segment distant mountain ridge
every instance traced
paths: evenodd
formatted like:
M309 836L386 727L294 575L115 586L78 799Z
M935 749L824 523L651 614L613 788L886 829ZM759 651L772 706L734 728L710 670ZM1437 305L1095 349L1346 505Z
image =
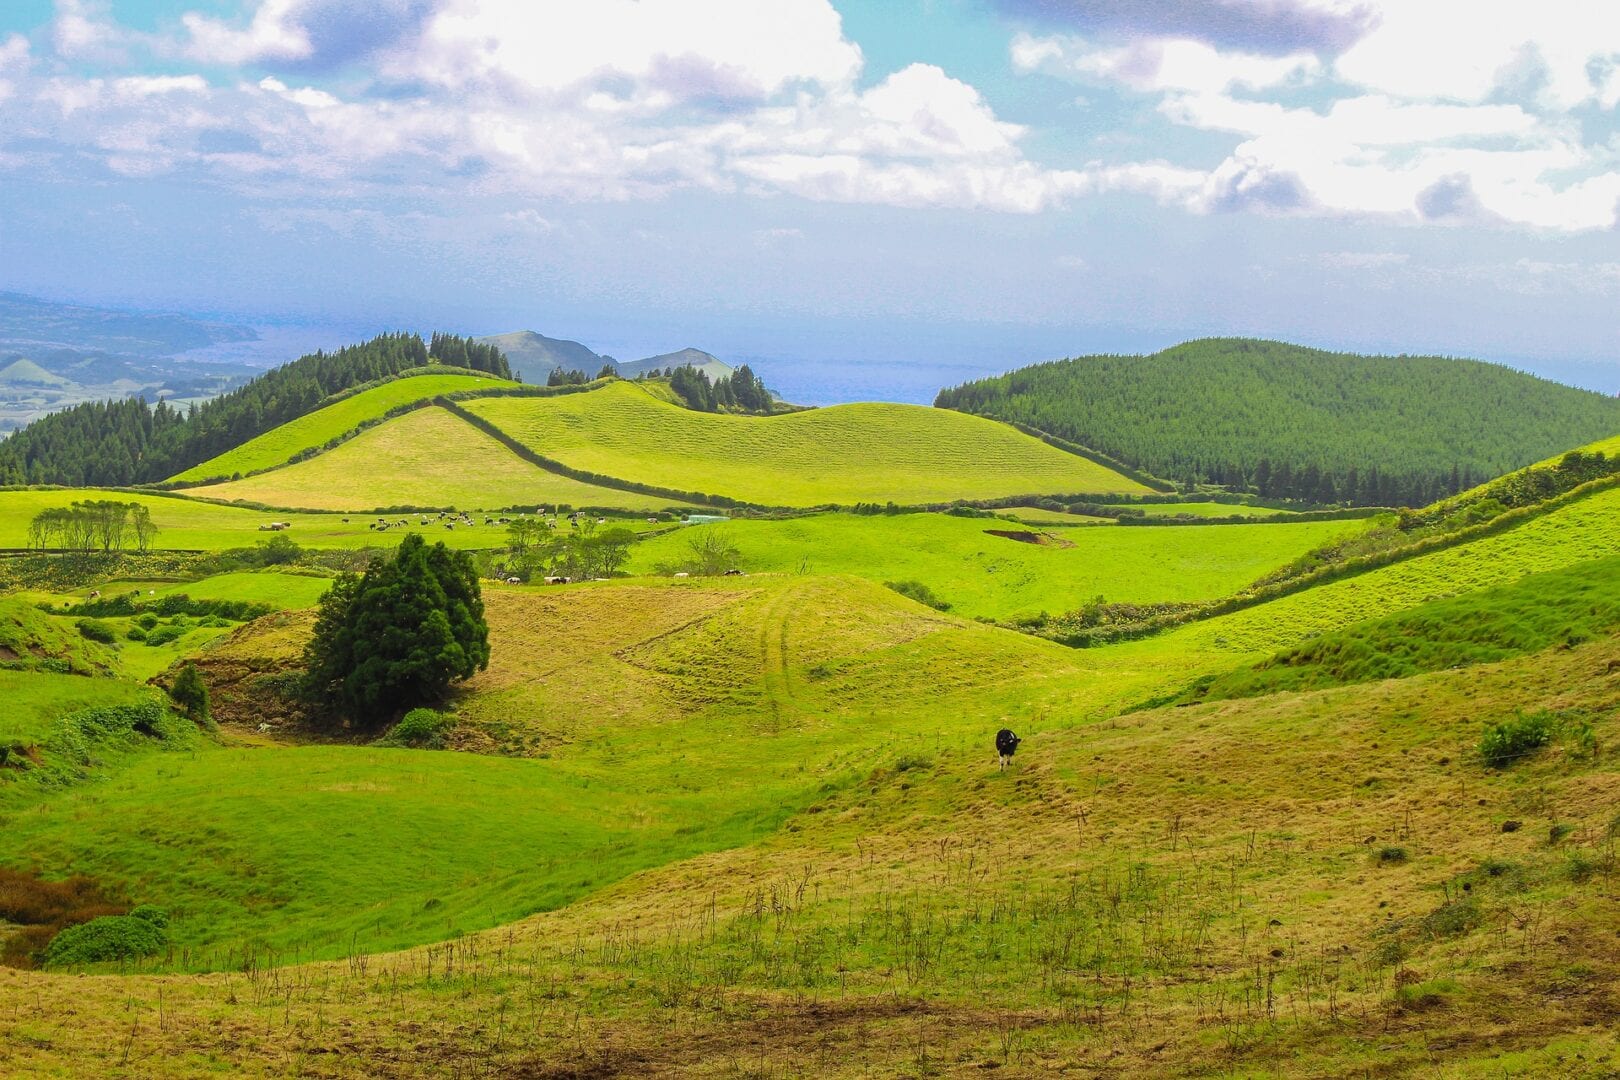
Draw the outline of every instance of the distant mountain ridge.
M256 332L248 328L208 322L177 314L129 312L56 302L0 291L0 434L50 413L82 402L139 396L188 402L208 398L243 384L255 371L242 364L210 362L187 357L183 354L217 345L258 340Z
M578 341L552 338L531 330L522 330L476 338L477 342L495 345L505 353L514 373L528 383L542 383L554 369L577 370L593 377L604 366L610 366L623 378L633 378L664 369L689 365L707 375L711 382L731 376L735 368L707 352L691 347L634 361L621 362L609 355L597 353Z

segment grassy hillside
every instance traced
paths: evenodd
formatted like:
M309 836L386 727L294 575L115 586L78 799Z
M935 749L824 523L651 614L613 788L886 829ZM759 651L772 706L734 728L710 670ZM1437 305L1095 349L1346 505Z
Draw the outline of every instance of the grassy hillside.
M244 947L287 954L336 956L444 938L561 905L636 870L759 839L831 784L847 784L851 764L900 740L913 742L962 722L941 718L937 704L1017 700L1021 673L1067 662L1066 649L937 615L867 582L819 580L490 592L490 608L508 654L474 682L461 706L475 735L519 733L546 748L541 761L336 747L225 750L151 758L103 782L17 814L5 825L14 847L49 866L70 867L172 909L174 938L203 966L239 966ZM265 792L275 792L275 813L266 815ZM88 813L103 826L82 828Z
M438 407L426 407L381 423L333 449L293 465L232 482L182 490L211 499L240 500L285 507L361 511L392 506L445 507L494 509L518 505L612 506L628 509L659 509L672 500L594 486L546 471L520 458L483 431Z
M1530 575L1511 583L1433 602L1316 637L1250 668L1205 677L1176 698L1177 702L1211 701L1411 676L1439 670L1496 662L1560 645L1569 648L1620 629L1620 557L1580 562L1565 569Z
M947 711L944 734L892 745L860 758L861 783L829 784L767 840L642 873L566 909L446 946L269 973L259 969L201 979L134 977L81 979L0 972L0 1029L19 1075L102 1072L111 1063L187 1076L320 1065L336 1075L361 1075L384 1059L401 1076L433 1075L474 1053L492 1071L519 1074L700 1074L743 1063L754 1075L1104 1072L1125 1075L1359 1074L1600 1076L1620 1064L1608 1017L1620 964L1603 842L1618 790L1611 769L1562 741L1511 770L1489 770L1462 754L1488 720L1528 709L1587 710L1611 743L1620 646L1610 641L1488 668L1383 684L1136 715L1114 724L1033 727L1013 771L1004 775ZM235 861L283 842L283 815L254 815L245 848L229 792L250 786L224 762L286 782L292 804L389 834L409 821L435 858L409 860L438 888L445 868L472 863L439 838L466 829L471 849L512 857L465 880L495 894L536 865L495 833L487 804L511 810L510 830L530 830L534 798L510 798L502 775L540 776L546 763L498 761L478 785L488 798L477 814L436 819L427 796L465 767L442 756L358 751L352 773L327 771L326 749L167 758L181 805L220 814L225 826L204 871L229 883ZM305 864L299 888L351 887L390 916L407 908L370 881L340 882L346 859ZM355 853L355 873L395 874L376 844ZM454 911L462 892L439 888L431 912ZM22 821L32 840L55 840L65 829ZM780 772L793 770L792 743L776 742ZM409 784L421 784L424 805L404 812ZM710 777L701 756L685 764L698 784ZM143 806L121 787L108 795L119 807ZM289 896L279 907L292 920L306 911ZM328 830L345 853L347 824ZM307 768L277 772L276 757Z
M459 390L513 386L518 384L509 381L463 374L431 374L396 379L351 396L272 429L220 455L169 478L174 481L191 482L228 477L281 466L296 455L319 448L398 407Z
M1028 494L1143 492L1146 488L1094 463L1056 449L999 424L938 410L891 404L846 405L772 417L706 414L685 410L654 397L633 383L620 381L589 393L550 398L493 398L464 402L464 406L538 453L576 469L670 489L721 495L758 504L800 506L892 501L910 504Z
M107 705L127 704L137 700L146 692L135 683L108 678L91 678L78 675L0 669L0 694L6 705L0 712L0 747L35 744L48 738L58 718L78 710ZM5 782L0 773L0 785Z
M51 618L25 600L0 597L0 665L15 668L34 668L79 674L106 673L114 661L112 652L103 645L86 639L71 622Z
M648 574L690 555L690 543L706 530L716 531L740 551L739 566L752 572L852 574L877 582L920 581L962 616L1007 619L1071 610L1102 596L1113 602L1155 603L1203 600L1231 593L1334 537L1364 527L1355 521L1198 527L1024 527L1009 521L935 514L877 515L826 514L790 520L737 520L725 524L690 527L650 539L633 549L630 571ZM992 534L989 529L1018 534L1043 542L1031 543Z
M1244 339L1211 339L1187 343L1150 356L1092 356L1043 364L943 391L935 404L1033 426L1167 478L1258 486L1264 494L1378 505L1417 505L1564 450L1620 431L1620 401L1485 363L1430 357L1368 357Z

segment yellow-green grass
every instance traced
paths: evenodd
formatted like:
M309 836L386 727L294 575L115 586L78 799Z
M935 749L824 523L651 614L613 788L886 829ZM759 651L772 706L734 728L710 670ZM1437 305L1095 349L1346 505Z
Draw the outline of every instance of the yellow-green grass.
M1187 625L1145 640L1080 651L1076 662L1093 676L1079 683L1064 707L1080 715L1107 716L1128 702L1137 702L1183 688L1200 674L1247 666L1320 635L1439 600L1517 581L1526 576L1620 555L1620 490L1608 490L1560 508L1508 531L1288 595L1266 603Z
M671 500L586 484L546 470L520 458L487 433L440 408L430 406L384 422L329 451L292 465L237 481L181 490L203 497L304 509L361 511L392 506L443 507L491 509L540 505L607 506L631 509L657 509L670 505Z
M1620 775L1559 742L1511 771L1487 770L1461 753L1489 719L1544 707L1589 709L1604 745L1617 736L1610 668L1620 647L1612 640L1478 670L1149 714L1067 729L1058 718L1030 725L1011 771L999 773L979 731L944 714L945 737L912 735L851 760L860 783L831 783L770 837L638 874L563 909L449 945L266 972L262 967L201 977L102 977L0 972L0 1036L17 1076L285 1074L436 1076L473 1057L491 1074L688 1076L733 1072L840 1077L926 1074L1216 1076L1363 1075L1600 1077L1620 1066L1609 993L1620 967L1603 847ZM379 774L368 751L242 752L234 760L292 788L288 809L325 809L329 819L393 834L390 817L362 804L367 794L392 808L421 754ZM182 805L222 814L226 826L198 873L223 876L244 856L226 793L250 787L219 754L168 760ZM488 825L489 809L524 805L489 777L489 800L459 798L459 815L411 810L446 869L468 862L439 838L466 825L478 851L512 850ZM321 755L353 754L366 782L394 790L361 793ZM463 878L467 890L530 870L519 856ZM360 852L361 872L396 874L377 844ZM322 886L352 871L310 860L309 883ZM263 796L257 799L272 848L286 827ZM309 767L310 776L253 764L277 754ZM723 756L746 756L753 738L739 730ZM87 801L75 806L89 822L105 809ZM115 789L115 807L146 806Z
M265 570L254 572L239 572L216 575L194 581L167 583L150 589L155 596L184 594L199 600L231 600L270 604L282 608L298 608L314 606L331 585L331 578L320 575ZM104 588L104 595L115 595L122 590L121 584L114 582Z
M870 583L835 578L768 582L491 591L500 659L459 704L475 726L516 725L545 740L549 757L526 760L337 747L214 752L153 757L97 784L28 809L5 823L13 848L46 866L91 873L131 895L172 908L176 942L205 950L192 963L239 966L243 944L326 957L444 938L566 903L634 870L758 839L823 789L865 771L870 754L968 725L1023 695L1022 680L1069 657L1060 646L934 614ZM630 714L601 690L604 680L623 696L646 691L666 707ZM604 594L640 617L611 625L598 618ZM577 633L623 637L610 649L572 646ZM479 713L479 695L499 696L499 708ZM938 707L947 700L960 710L943 718Z
M1032 523L1066 525L1095 525L1112 524L1114 519L1110 517L1076 514L1030 506L1015 506L994 511L996 516Z
M218 456L175 475L171 480L183 482L222 478L282 466L299 453L319 447L401 406L458 391L509 387L518 385L504 380L461 374L433 374L397 379L350 396L268 431Z
M37 743L48 737L57 719L78 710L106 705L125 704L136 700L146 691L134 682L108 678L29 671L0 670L0 745ZM0 770L0 784L4 783L4 770Z
M188 497L150 495L102 489L85 488L50 490L0 490L0 547L21 549L28 545L28 524L43 509L66 506L76 501L103 499L140 503L148 508L159 531L153 542L154 549L210 550L251 547L275 534L260 531L260 526L279 520L292 524L284 534L305 547L346 549L394 546L408 530L400 527L381 532L368 529L376 515L326 513L314 514L253 510L242 507L220 505ZM505 528L481 525L448 531L437 525L421 529L430 541L441 540L455 549L496 548L505 542ZM414 528L417 520L407 515L391 515L391 519L406 518Z
M856 575L878 582L919 580L961 615L1009 619L1072 610L1101 596L1111 602L1159 603L1205 600L1232 593L1330 539L1364 527L1363 521L1260 524L1235 526L1092 527L1053 530L1043 545L992 535L987 530L1040 533L1006 521L939 514L859 515L836 513L785 520L736 520L722 524L691 526L650 539L633 548L630 571L643 574L678 565L702 530L716 530L739 549L741 567L752 572L809 572Z
M866 502L916 504L1031 494L1127 493L1147 491L1142 485L1083 458L1059 450L1004 425L953 411L894 404L843 405L769 417L698 413L662 401L632 382L615 381L593 392L546 398L485 398L461 404L536 452L578 470L674 490L718 495L763 505L804 506Z
M1132 508L1142 510L1147 517L1164 516L1171 517L1183 515L1206 518L1238 515L1250 517L1271 517L1289 515L1292 511L1254 505L1191 501L1172 503L1144 503Z

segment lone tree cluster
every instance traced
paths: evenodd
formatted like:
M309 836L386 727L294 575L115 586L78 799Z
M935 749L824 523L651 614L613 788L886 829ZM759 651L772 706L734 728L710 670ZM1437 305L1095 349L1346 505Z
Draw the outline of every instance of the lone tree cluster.
M443 699L452 681L466 679L489 664L488 630L477 575L469 555L448 550L442 542L429 547L419 534L407 534L392 558L380 557L361 575L341 575L321 601L313 638L306 649L307 691L314 702L331 705L366 726L375 726L411 708L435 703Z

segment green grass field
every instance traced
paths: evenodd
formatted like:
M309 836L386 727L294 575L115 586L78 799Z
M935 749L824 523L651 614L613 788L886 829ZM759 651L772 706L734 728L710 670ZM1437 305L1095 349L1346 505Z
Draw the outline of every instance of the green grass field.
M457 374L415 376L391 381L351 396L282 425L170 479L177 481L202 481L281 466L297 453L324 445L329 441L381 416L393 408L460 390L507 387L518 384L499 379Z
M1010 522L945 515L828 515L686 527L637 545L635 569L678 558L691 537L732 536L748 577L485 587L491 666L452 693L455 750L429 753L337 744L296 746L229 719L221 742L90 756L89 776L51 791L0 779L0 866L92 875L115 896L168 908L174 951L90 978L0 970L0 1041L8 1075L446 1075L468 1067L493 1075L1275 1075L1602 1076L1620 1067L1610 988L1620 979L1620 915L1612 901L1620 687L1620 491L1603 492L1473 541L1129 643L1077 649L970 620L1089 600L1199 599L1226 594L1362 521L1171 527L1057 527L1044 547L985 534ZM206 672L281 673L308 633L310 612L273 615L198 657ZM80 692L141 693L133 683L0 672L0 694L36 739ZM1128 707L1293 648L1302 678L1263 686L1264 696L1134 711ZM148 589L301 605L327 580L265 572L145 585ZM1510 768L1488 767L1476 750L1486 726L1540 709L1555 718L1547 743ZM14 633L74 646L66 622L18 607ZM943 615L880 585L915 578L957 606ZM996 767L990 737L1006 725L1026 740L1006 773Z
M45 508L66 506L75 501L103 499L140 503L148 507L159 531L153 543L155 549L203 550L210 551L254 546L272 534L259 531L259 526L274 521L288 521L293 527L284 534L306 547L346 549L395 546L408 530L394 529L379 533L367 528L376 515L352 514L346 524L341 513L303 514L219 505L192 498L137 494L99 489L0 490L0 547L24 549L28 542L28 522ZM443 540L448 546L460 549L497 547L504 543L504 527L484 526L480 523L471 529L446 530L436 525L423 530L430 541Z
M502 590L489 598L507 654L474 682L463 708L471 720L526 726L549 747L547 758L519 761L473 755L345 748L257 749L154 756L112 778L12 817L5 826L16 847L51 866L73 866L172 910L176 942L202 950L200 966L239 964L243 945L310 956L398 947L492 926L563 904L638 869L760 839L873 751L984 720L940 718L939 700L1016 701L1019 670L1035 676L1040 658L1062 664L1068 652L1046 642L937 616L865 581L781 578L772 582ZM620 604L621 621L605 621L600 602ZM649 706L671 707L684 721L669 724ZM623 638L608 651L590 635ZM629 717L632 694L650 707ZM858 700L860 724L841 722ZM604 675L620 688L605 696Z
M548 398L491 398L466 402L462 405L544 456L579 470L681 491L720 495L765 505L806 506L868 502L914 504L1029 494L1125 493L1146 491L1141 485L1082 458L1062 452L998 423L943 410L892 404L843 405L772 417L705 414L670 405L630 382L613 382L593 392Z
M695 529L717 529L741 551L740 566L750 572L852 574L878 582L916 580L928 586L959 615L1008 619L1070 610L1103 595L1108 601L1149 603L1211 599L1235 591L1333 537L1363 527L1359 521L1192 527L1094 527L1054 529L1046 546L991 535L985 530L1028 531L1013 522L937 514L877 515L825 514L782 521L742 519L718 525L693 526L648 540L633 549L630 572L647 574L688 554Z
M1498 662L1558 645L1569 647L1603 636L1620 626L1620 557L1580 562L1564 569L1529 575L1514 582L1425 604L1313 638L1258 665L1203 679L1176 701L1210 701L1413 676L1434 671Z
M486 433L440 408L427 407L382 423L330 451L298 463L238 481L184 490L203 497L318 510L365 510L394 506L443 507L493 509L538 505L609 506L630 509L659 509L671 504L671 500L589 485L542 469L518 457Z
M184 594L199 600L236 600L270 604L283 608L300 608L314 606L331 585L331 577L265 570L256 572L241 572L216 575L190 582L173 582L151 587L155 595ZM113 582L103 588L104 594L111 596L121 591L121 583Z
M28 671L0 670L0 700L5 704L0 709L0 744L15 742L31 743L41 741L49 735L58 717L86 708L129 703L139 698L145 691L137 684L124 680Z

